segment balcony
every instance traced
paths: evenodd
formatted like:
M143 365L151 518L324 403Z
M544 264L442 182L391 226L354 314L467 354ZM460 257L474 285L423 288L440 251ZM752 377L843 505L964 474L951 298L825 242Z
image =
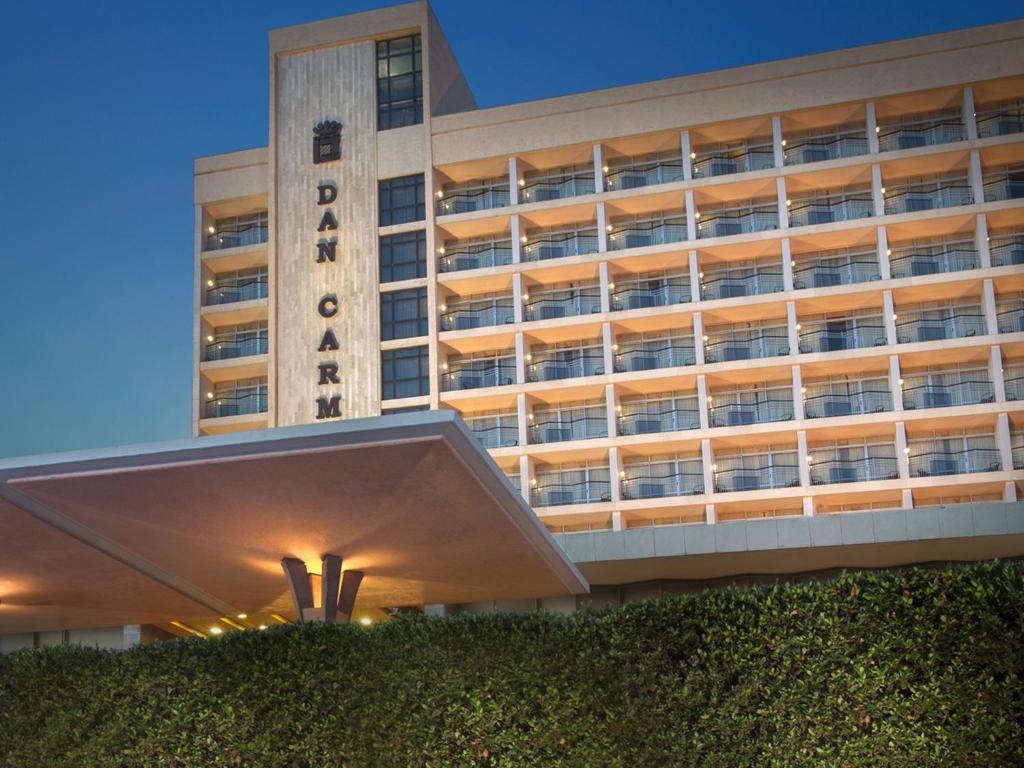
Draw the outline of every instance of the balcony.
M938 437L912 440L908 444L910 477L934 477L997 471L1001 470L1000 456L993 436L989 435Z
M608 248L613 251L651 246L683 241L687 240L687 228L685 214L664 213L640 219L615 220L609 225Z
M783 291L784 287L783 270L778 258L759 262L750 262L728 263L719 266L705 267L701 275L701 295L704 300L724 299L766 294Z
M794 289L833 287L877 280L881 279L877 250L832 251L806 256L800 256L793 264Z
M1011 333L1024 332L1024 292L997 297L997 304L996 308L998 333Z
M783 450L758 453L744 453L732 455L716 456L713 467L715 491L720 493L752 491L799 486L799 464L797 450Z
M963 140L965 135L960 110L951 110L940 115L904 120L877 126L877 130L880 152L897 151L953 142Z
M630 435L653 434L695 429L700 429L700 421L698 401L695 395L679 394L674 393L661 397L643 397L623 398L619 406L617 421L618 435Z
M697 238L710 238L731 236L779 229L778 204L774 201L753 201L743 205L704 211L697 216Z
M531 492L531 504L536 507L605 502L611 501L610 472L608 466L598 467L585 466L542 471L537 472Z
M527 380L531 382L552 381L605 374L603 349L601 343L590 343L580 342L569 346L552 346L538 345L533 347L527 358Z
M1024 365L1018 364L1008 364L1004 366L1003 374L1005 394L1007 401L1019 401L1024 400Z
M586 165L573 168L561 169L555 172L526 172L520 183L519 203L524 204L562 199L577 196L595 193L595 181L593 165Z
M203 418L217 418L264 413L268 412L268 389L265 379L258 383L248 384L241 382L233 382L226 386L219 387L213 392L207 393L207 399L203 405Z
M442 305L443 312L440 316L440 327L442 331L456 331L510 324L514 322L514 305L511 297L487 297L455 302L448 305Z
M798 227L869 218L873 216L874 208L870 190L857 190L838 194L793 200L789 210L789 227Z
M464 357L454 356L448 360L442 378L442 387L444 391L458 391L500 386L506 386L514 384L516 380L516 364L514 354L510 351L505 353L494 353L487 355L477 355Z
M980 259L972 239L918 244L892 248L890 254L891 277L896 278L914 277L980 268Z
M895 446L891 443L875 443L877 444L813 446L810 450L811 454L808 458L811 485L817 485L892 480L899 479L899 472Z
M984 313L978 304L967 305L927 307L916 309L901 309L896 319L897 343L912 343L961 338L986 335Z
M983 181L984 201L989 202L1024 198L1024 167L1016 166L999 172L985 174Z
M713 395L708 397L710 427L729 427L768 423L790 420L794 417L792 390L791 385L777 386L747 387L724 391L716 391Z
M608 436L608 423L606 406L604 402L598 403L582 403L561 405L557 407L535 408L530 415L529 440L530 444L544 444L591 439L604 438Z
M874 377L861 379L830 379L808 383L803 387L805 419L840 417L892 411L893 406L888 377Z
M705 363L729 362L783 356L790 354L786 324L750 324L749 327L737 328L729 327L725 328L709 329L705 339Z
M1011 434L1011 448L1013 464L1013 468L1019 470L1024 468L1024 432L1014 430Z
M994 402L994 391L986 368L964 370L957 369L932 371L915 374L909 373L904 374L902 387L904 408L908 410L970 405Z
M623 499L628 500L697 495L705 493L702 458L665 457L629 461L624 464L621 479L621 490Z
M803 319L798 327L799 337L799 352L804 353L818 353L883 346L887 344L885 322L880 314L865 314L841 318Z
M681 154L666 153L634 158L609 160L605 173L605 190L612 191L639 188L684 180L684 174Z
M610 305L612 311L623 311L636 309L671 306L691 302L690 278L688 272L666 272L638 276L634 278L621 278L611 285L611 298Z
M480 180L457 184L446 184L438 192L436 211L438 216L459 214L504 207L510 205L509 186L507 177L498 179Z
M788 140L784 149L784 161L786 165L793 165L833 160L867 154L869 149L866 133L863 128L853 128L803 136Z
M961 177L907 184L889 189L885 194L884 211L886 215L909 213L969 205L974 202L970 186Z
M439 268L442 273L452 272L507 265L512 263L512 245L510 239L480 239L461 241L449 241L440 249Z
M614 372L635 372L692 365L696 363L693 334L669 331L661 333L635 334L626 334L619 338L614 353Z
M719 149L700 151L693 154L693 178L706 178L762 170L774 167L774 151L770 139L760 142Z
M262 211L242 216L219 219L212 225L208 229L204 244L204 251L210 251L249 246L266 243L268 238L268 215L266 211Z
M599 246L597 229L593 227L550 230L534 230L527 233L522 242L521 255L522 261L529 262L597 253Z
M551 288L542 290L534 289L524 299L524 319L528 321L547 320L601 313L601 297L600 286L595 283Z
M485 414L475 414L464 416L464 421L474 435L485 449L494 449L517 446L519 442L518 437L518 419L516 411L499 411Z
M1015 233L1006 235L992 235L989 242L991 263L993 267L1024 264L1024 234Z
M208 287L204 295L204 306L212 306L261 299L268 297L268 277L265 269L234 273L230 275L219 275L208 283L212 283L212 287Z
M985 106L977 109L975 119L979 138L986 138L1024 132L1024 102L1018 101L1010 101L1004 103Z
M219 332L214 336L207 337L208 342L204 348L204 360L209 361L223 360L267 354L268 350L268 332L265 323L257 326L242 326Z

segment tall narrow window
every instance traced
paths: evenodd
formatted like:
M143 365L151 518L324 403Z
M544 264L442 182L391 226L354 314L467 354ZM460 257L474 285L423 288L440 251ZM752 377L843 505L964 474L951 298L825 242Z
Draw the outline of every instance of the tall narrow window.
M379 226L386 226L425 220L424 179L423 174L382 180L379 183Z
M380 238L380 282L385 283L426 277L426 249L425 232L420 230Z
M381 41L376 43L377 76L378 131L423 123L423 100L421 36L417 34L404 37Z
M425 395L429 395L429 355L427 346L419 346L381 352L382 386L382 400L398 399Z
M425 288L385 292L381 294L381 340L389 340L426 336L428 332L427 295Z

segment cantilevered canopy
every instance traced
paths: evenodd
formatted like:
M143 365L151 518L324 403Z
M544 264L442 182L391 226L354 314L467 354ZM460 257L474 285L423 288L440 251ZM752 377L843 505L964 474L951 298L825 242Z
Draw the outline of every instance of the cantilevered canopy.
M248 624L270 623L272 614L295 616L281 564L282 557L297 557L318 573L321 555L334 552L344 558L343 568L365 572L353 615L358 619L388 607L567 595L588 592L588 584L455 414L434 411L196 439L170 443L0 462L0 633L108 626L131 623L204 623L245 613Z

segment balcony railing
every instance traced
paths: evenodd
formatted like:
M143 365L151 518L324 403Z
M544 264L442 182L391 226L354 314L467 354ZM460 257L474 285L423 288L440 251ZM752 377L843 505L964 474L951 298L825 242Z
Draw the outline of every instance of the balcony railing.
M757 390L751 389L715 394L708 398L710 427L729 427L768 423L789 420L794 417L793 408L792 388L787 386L769 388Z
M518 421L516 413L503 413L495 415L479 416L472 416L465 419L467 425L482 446L487 449L496 449L506 447L514 447L519 444L518 435Z
M716 463L713 468L715 491L720 493L749 491L799 486L799 467L797 451L778 451L770 454L754 454L716 457Z
M897 339L898 343L913 343L986 335L984 314L979 306L967 306L949 310L906 310L899 313L896 321Z
M774 262L770 265L760 264L752 266L734 266L721 269L705 269L701 282L701 292L704 300L733 298L773 293L784 290L784 280L781 265Z
M902 389L904 406L907 410L969 405L994 402L993 388L985 369L972 371L956 372L916 376L905 375Z
M456 391L508 385L514 384L516 380L516 365L514 356L503 356L504 357L457 361L449 361L449 369L442 375L442 384L444 391Z
M697 397L691 396L651 400L623 401L617 420L618 434L626 435L651 434L701 428Z
M568 469L538 472L535 479L536 483L531 490L531 502L533 506L540 507L587 503L607 502L611 500L610 472L607 467L590 467L583 469Z
M890 257L891 274L893 278L913 277L980 268L980 257L971 240L931 244L912 245L907 247L893 248Z
M609 161L609 169L605 175L605 188L609 191L640 188L654 185L679 181L684 178L683 165L681 155L667 155L644 159L633 159L625 161Z
M999 334L1024 332L1024 296L997 302L997 326Z
M966 447L960 438L948 440L943 439L916 441L911 441L909 445L909 468L911 477L929 477L999 471L1001 467L1000 455L993 438L969 438Z
M978 109L975 119L979 138L985 138L1024 132L1024 106L1019 102L1010 102L1005 104L992 106Z
M529 233L521 248L521 257L524 262L536 261L589 254L598 252L598 236L596 228L585 228L554 231L544 231Z
M595 285L576 288L541 291L531 291L529 300L524 306L524 319L528 321L545 320L599 313L601 309L600 286Z
M591 166L588 171L574 171L566 173L526 174L524 178L524 183L520 188L519 202L523 204L555 200L582 195L593 194L595 190L595 181L593 169Z
M879 315L820 321L805 321L801 323L799 348L801 353L831 352L852 349L858 349L885 345L887 341L884 319Z
M511 241L507 239L494 239L445 243L439 259L439 268L443 273L507 265L512 263L512 248Z
M898 462L894 445L887 443L858 446L815 447L808 458L810 479L812 485L894 480L899 478Z
M268 397L267 386L257 388L246 388L217 391L212 399L207 400L204 404L204 418L216 418L261 413L266 413L268 409Z
M804 414L807 419L839 417L891 411L893 407L888 378L879 378L809 383L805 386L804 401Z
M767 169L774 167L774 152L772 144L767 143L700 152L693 159L693 177L698 178L713 177Z
M1018 365L1005 366L1003 371L1005 395L1008 401L1017 401L1024 400L1024 366Z
M547 410L535 410L532 422L529 426L529 440L531 444L544 444L589 439L604 438L608 436L608 421L605 406L590 406Z
M690 279L688 273L675 273L655 277L643 276L632 279L621 279L615 283L611 293L611 310L618 311L676 305L691 302Z
M1012 234L1014 235L992 236L989 243L991 262L993 267L1024 264L1024 234Z
M839 253L799 259L793 269L794 289L831 287L881 279L877 251L871 250L859 252Z
M262 244L267 242L269 229L267 211L255 214L218 220L207 235L204 250L208 251Z
M730 236L779 229L778 208L777 204L755 204L703 212L697 221L697 238L708 238Z
M437 202L437 216L465 213L509 206L509 186L507 181L502 181L460 185L447 185L442 189Z
M630 462L624 465L621 483L622 497L627 500L658 498L676 496L698 495L704 493L704 483L702 459L674 459L659 461Z
M950 113L945 115L915 120L902 121L898 123L879 126L878 135L880 151L896 151L959 141L964 138L964 127L959 113Z
M987 202L1024 198L1024 169L1018 168L1001 173L985 175L983 183L984 199Z
M675 336L668 335L660 337L655 337L637 340L621 340L614 356L615 372L634 372L691 365L695 364L694 342L692 335L683 335Z
M264 329L259 335L240 335L236 337L226 337L207 344L205 348L205 360L211 361L231 359L250 356L268 354L268 342L267 333Z
M559 380L605 374L602 346L588 346L576 348L562 348L534 350L530 361L527 366L527 380L531 382Z
M1024 469L1024 432L1015 431L1011 433L1011 450L1014 469Z
M789 141L784 149L785 165L792 165L825 161L867 154L869 150L866 132L862 129L853 129L800 137Z
M886 214L890 215L969 205L974 202L971 189L968 184L950 180L952 181L930 182L907 185L891 189L885 193L884 210Z
M487 301L474 301L463 304L449 305L448 309L440 315L440 327L442 331L464 330L483 327L488 327L514 323L514 314L513 301L509 299L494 299Z
M262 299L268 297L268 279L266 274L243 277L222 279L217 280L215 285L205 291L205 305L210 306Z
M634 248L645 247L683 241L687 239L687 229L685 216L667 216L646 219L612 222L608 237L608 248L613 251Z
M708 339L705 343L705 363L727 362L789 355L788 332L785 326L768 326L755 330L745 330L732 333L709 333Z
M853 194L837 198L810 198L794 200L789 210L789 227L798 227L869 218L873 216L874 208L870 192Z

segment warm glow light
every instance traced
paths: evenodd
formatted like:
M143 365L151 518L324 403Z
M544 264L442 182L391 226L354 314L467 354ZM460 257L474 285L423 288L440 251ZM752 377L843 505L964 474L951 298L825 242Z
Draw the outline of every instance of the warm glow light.
M787 144L787 142L784 138L781 142L781 146L785 147Z
M606 225L606 231L611 232L612 232L613 228L613 226L609 224L610 225Z
M610 290L614 290L615 288L615 284L616 283L613 282L609 283L609 288Z
M796 324L796 330L800 331L802 327L800 323Z
M901 385L901 387L904 383L904 379L902 378L901 377L898 381L899 385Z
M813 457L809 455L807 457L807 462L809 463L813 463Z
M891 248L887 248L887 256L891 256L892 251Z
M878 126L876 126L876 133L880 133L880 127Z
M241 613L237 615L237 619L243 620L247 619L247 614L245 613Z
M208 392L207 394L207 398L210 399L211 399L214 397L214 393L212 392Z
M443 246L439 248L438 251L440 255L444 255L446 251L445 250L445 246L444 248Z
M447 308L446 304L441 304L440 306L440 310L441 312L445 312L447 309Z
M525 180L523 179L519 179L518 183L520 187L524 187L525 185Z
M792 205L792 201L789 199L787 199L786 202L787 207Z
M369 626L372 622L372 620L368 617L364 617L360 619L360 623L364 626Z
M522 298L524 302L525 302L529 300L529 296L528 294L524 294Z
M717 464L712 464L711 468L713 472L716 471L717 471Z
M603 172L608 173L609 171L609 166L605 165L604 167L603 165Z
M442 364L442 369L446 371L449 369L449 366L447 362L446 362Z
M532 361L532 354L527 354L525 357L526 361Z
M210 634L217 635L221 634L223 631L220 627L216 626L214 626L209 629Z
M702 216L701 215L700 212L695 212L695 218L698 219Z
M613 351L618 351L619 346L618 346L617 342L616 344L613 344L612 347Z
M211 335L207 336L207 342L212 342L214 341L214 337Z
M880 190L883 194L885 193L886 189L883 185Z
M259 626L259 630L266 630L268 625L262 624L260 625Z
M442 190L438 190L437 193L436 192L438 198L442 198L443 196L443 192Z
M801 388L801 393L804 394L806 394L807 390L806 386Z
M214 282L212 279L207 281L207 284L209 287L213 287L214 286Z
M211 226L208 227L208 231L210 234L214 234L216 231L215 227L211 225Z
M523 235L520 239L521 239L521 243L525 244L528 240L527 236Z
M696 159L696 154L695 152L691 152L690 157L692 159Z

